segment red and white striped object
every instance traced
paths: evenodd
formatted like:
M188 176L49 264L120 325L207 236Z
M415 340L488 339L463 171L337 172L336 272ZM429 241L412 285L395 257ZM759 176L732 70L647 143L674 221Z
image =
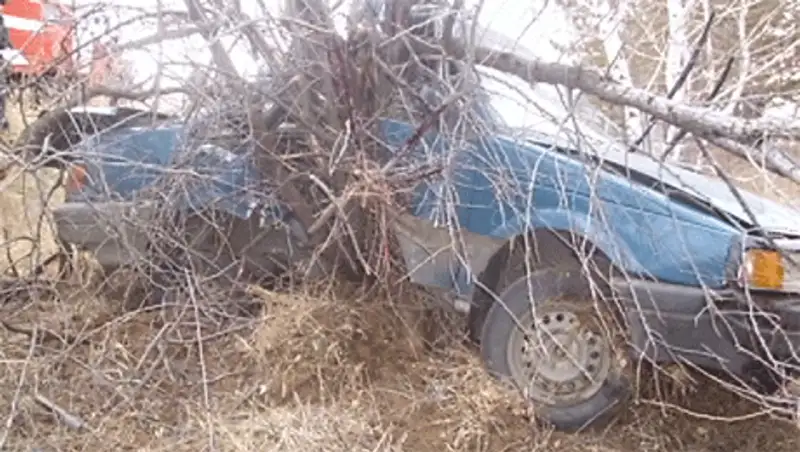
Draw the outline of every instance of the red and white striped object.
M10 43L13 48L0 51L4 59L11 62L14 72L32 75L70 71L74 69L72 54L74 47L74 19L69 8L52 0L7 0L6 6L1 7L4 24L9 30Z

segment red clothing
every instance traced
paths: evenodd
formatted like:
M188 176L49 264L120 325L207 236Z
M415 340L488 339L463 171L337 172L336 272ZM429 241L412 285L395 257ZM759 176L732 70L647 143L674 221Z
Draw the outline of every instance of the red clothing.
M108 48L103 43L96 43L93 48L92 53L92 59L89 77L89 85L102 85L106 83L112 70L112 58Z

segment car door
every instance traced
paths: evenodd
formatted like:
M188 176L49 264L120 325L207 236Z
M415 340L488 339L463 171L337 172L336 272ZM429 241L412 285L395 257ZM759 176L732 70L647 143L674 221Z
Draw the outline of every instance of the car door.
M457 296L466 296L472 288L469 253L464 250L475 241L470 231L475 229L474 224L484 221L474 215L481 215L474 208L477 197L485 196L485 179L480 174L475 160L480 155L474 134L443 133L433 128L419 137L418 126L395 120L384 120L381 125L381 133L388 146L405 166L432 173L420 180L413 191L408 208L408 214L396 226L412 281L420 284L453 290Z

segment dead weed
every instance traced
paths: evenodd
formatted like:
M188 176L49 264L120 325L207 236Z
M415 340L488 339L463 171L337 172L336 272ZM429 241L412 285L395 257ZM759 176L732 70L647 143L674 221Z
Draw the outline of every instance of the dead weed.
M439 347L418 346L418 331L400 311L402 307L354 290L344 295L281 294L257 290L265 309L261 318L213 332L200 323L192 305L122 314L121 303L81 289L61 290L62 298L30 301L3 312L4 322L25 328L28 333L5 331L0 336L1 385L0 406L7 407L1 430L2 450L131 450L314 451L381 451L664 450L720 451L795 450L800 446L795 430L761 419L737 423L698 420L674 411L663 412L647 404L636 405L607 430L576 435L561 434L530 424L516 395L506 392L487 376L471 350L460 344L456 335ZM698 396L700 409L710 409L709 415L746 411L749 407L722 392L711 389ZM42 399L52 402L56 408L43 406Z
M254 290L264 307L263 315L250 321L210 325L194 302L163 309L125 313L123 301L99 293L90 286L61 284L56 288L57 297L12 300L0 307L0 321L14 328L0 328L0 450L39 451L117 450L122 451L412 451L636 451L796 451L800 445L796 430L763 418L737 422L700 419L643 403L633 406L607 429L574 435L560 434L530 423L516 394L508 393L487 376L473 351L463 345L458 334L459 319L416 308L421 300L411 292L393 300L355 290L333 293L298 292L291 295ZM41 187L25 195L22 185L4 192L3 216L14 237L34 229L18 220L40 212L30 207L41 199ZM703 385L691 404L709 418L746 413L754 408L711 385ZM30 252L20 244L13 254Z

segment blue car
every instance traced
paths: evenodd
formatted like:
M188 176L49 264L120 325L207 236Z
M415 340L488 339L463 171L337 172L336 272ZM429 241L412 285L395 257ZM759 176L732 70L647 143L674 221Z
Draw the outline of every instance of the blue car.
M475 120L469 134L427 133L406 152L420 124L385 118L378 129L389 150L404 150L402 158L445 161L443 172L420 183L405 214L393 224L412 282L435 289L468 312L468 330L490 373L520 389L532 401L537 417L565 431L605 423L631 392L631 371L641 359L657 364L684 363L725 372L766 391L776 389L767 362L790 362L800 342L800 273L793 263L800 261L800 217L791 209L683 167L666 164L616 145L595 126L587 137L563 127L534 129L516 137L489 94L468 108ZM165 219L154 206L168 206L173 212L211 212L231 225L226 235L247 239L248 246L231 247L230 261L246 262L249 274L277 271L262 259L276 254L282 264L309 258L304 230L281 200L263 187L247 152L234 143L192 142L192 132L181 119L161 118L155 124L150 117L146 123L133 120L61 149L74 165L66 203L53 211L60 240L93 251L103 266L118 267L146 256L153 238L139 220ZM119 120L120 111L113 109L80 110L69 115Z

